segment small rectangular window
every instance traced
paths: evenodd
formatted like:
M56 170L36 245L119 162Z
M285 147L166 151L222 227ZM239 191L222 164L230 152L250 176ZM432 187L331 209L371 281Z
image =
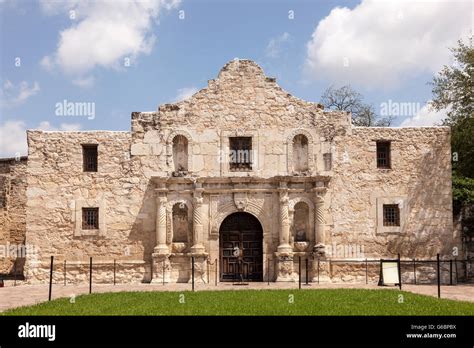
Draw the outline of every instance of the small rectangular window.
M88 144L86 145L82 145L83 155L83 171L86 172L97 172L98 164L98 150L97 152L98 145L94 144Z
M248 171L252 169L252 137L230 137L229 140L230 153L229 154L229 169L232 171Z
M378 141L377 144L377 168L384 168L388 169L391 168L390 149L390 142L386 141Z
M99 229L99 208L82 208L82 229L87 230L95 229Z
M400 226L400 212L399 207L397 204L393 204L385 205L384 203L383 208L383 226Z
M324 155L323 153L323 158L325 171L331 171L332 169L332 154L330 153L325 153Z

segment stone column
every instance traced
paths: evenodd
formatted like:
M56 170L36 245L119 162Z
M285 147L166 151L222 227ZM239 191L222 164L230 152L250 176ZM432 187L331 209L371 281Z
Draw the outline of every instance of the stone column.
M203 211L203 199L202 194L204 190L201 183L196 183L195 186L193 202L193 245L190 250L190 268L193 256L194 257L195 283L207 283L207 259L208 255L205 251L205 248L203 244L203 237L204 225L208 222ZM189 282L192 282L191 273L190 273Z
M313 253L314 257L313 264L313 277L312 281L315 282L326 283L330 281L329 270L329 264L327 261L325 251L325 233L324 229L325 225L324 212L324 194L326 191L326 187L317 187L313 189L315 206L314 213L314 236L315 244L313 248ZM318 266L318 259L319 261L319 269Z
M315 204L314 215L314 238L315 244L313 250L318 256L324 256L325 240L325 233L324 229L325 225L324 212L324 199L323 195L325 191L325 188L316 187L318 188L313 189L315 196L314 200Z
M279 220L280 224L279 229L279 245L275 254L277 267L276 272L276 281L296 281L297 276L294 272L293 255L293 250L289 243L290 234L289 213L289 207L288 188L286 182L281 182L279 190L280 197L279 198L280 203L279 216Z
M166 204L167 202L166 191L162 190L157 191L156 203L157 207L156 212L156 245L154 249L154 253L161 254L169 254L169 249L166 243Z
M279 217L280 226L279 231L279 241L278 252L290 252L293 250L289 244L290 233L289 212L289 206L288 189L285 183L280 183L279 194L280 194L279 199L280 202Z
M168 245L166 243L166 214L167 192L167 188L160 188L156 190L156 227L155 231L156 235L156 245L152 257L152 283L162 283L164 278L164 282L169 282L171 277L171 266L169 258L170 253Z
M203 189L199 184L195 184L197 185L194 192L193 222L193 245L191 248L191 253L197 254L201 254L205 252L205 248L203 244L203 222L204 216L203 211L203 200L202 193Z
M325 222L324 215L324 198L320 195L316 195L315 202L315 219L314 223L315 227L315 241L318 245L318 243L325 244L325 235L324 226Z

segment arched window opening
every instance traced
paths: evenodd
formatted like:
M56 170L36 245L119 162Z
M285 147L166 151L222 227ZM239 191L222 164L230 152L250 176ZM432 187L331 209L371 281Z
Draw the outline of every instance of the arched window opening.
M173 233L173 242L184 242L184 243L188 242L189 230L190 230L189 226L188 211L187 206L183 203L176 203L172 209Z
M182 135L176 135L173 140L173 156L174 168L175 172L188 172L188 141L186 137Z
M294 226L293 231L294 229L294 241L297 242L308 241L309 223L309 209L308 205L304 202L299 202L295 205L294 212L294 217L293 222Z
M308 139L304 134L299 134L294 137L293 142L293 167L294 171L299 172L304 172L309 170L308 159Z

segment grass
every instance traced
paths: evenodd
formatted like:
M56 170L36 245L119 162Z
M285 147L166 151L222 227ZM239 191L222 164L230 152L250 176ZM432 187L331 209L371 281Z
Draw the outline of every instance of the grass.
M441 299L405 292L389 290L341 289L320 289L316 290L259 290L180 292L125 292L82 295L75 298L75 302L71 303L69 298L63 298L31 306L21 307L5 311L1 315L148 315L294 315L474 315L474 303ZM404 297L400 304L400 295Z

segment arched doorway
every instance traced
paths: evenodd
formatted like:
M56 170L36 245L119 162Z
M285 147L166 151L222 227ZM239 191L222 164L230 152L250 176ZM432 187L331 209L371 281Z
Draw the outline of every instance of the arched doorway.
M232 214L225 218L220 227L220 275L221 281L233 281L239 279L250 281L263 281L263 230L261 225L257 218L248 213L239 212ZM240 251L238 256L236 250Z

